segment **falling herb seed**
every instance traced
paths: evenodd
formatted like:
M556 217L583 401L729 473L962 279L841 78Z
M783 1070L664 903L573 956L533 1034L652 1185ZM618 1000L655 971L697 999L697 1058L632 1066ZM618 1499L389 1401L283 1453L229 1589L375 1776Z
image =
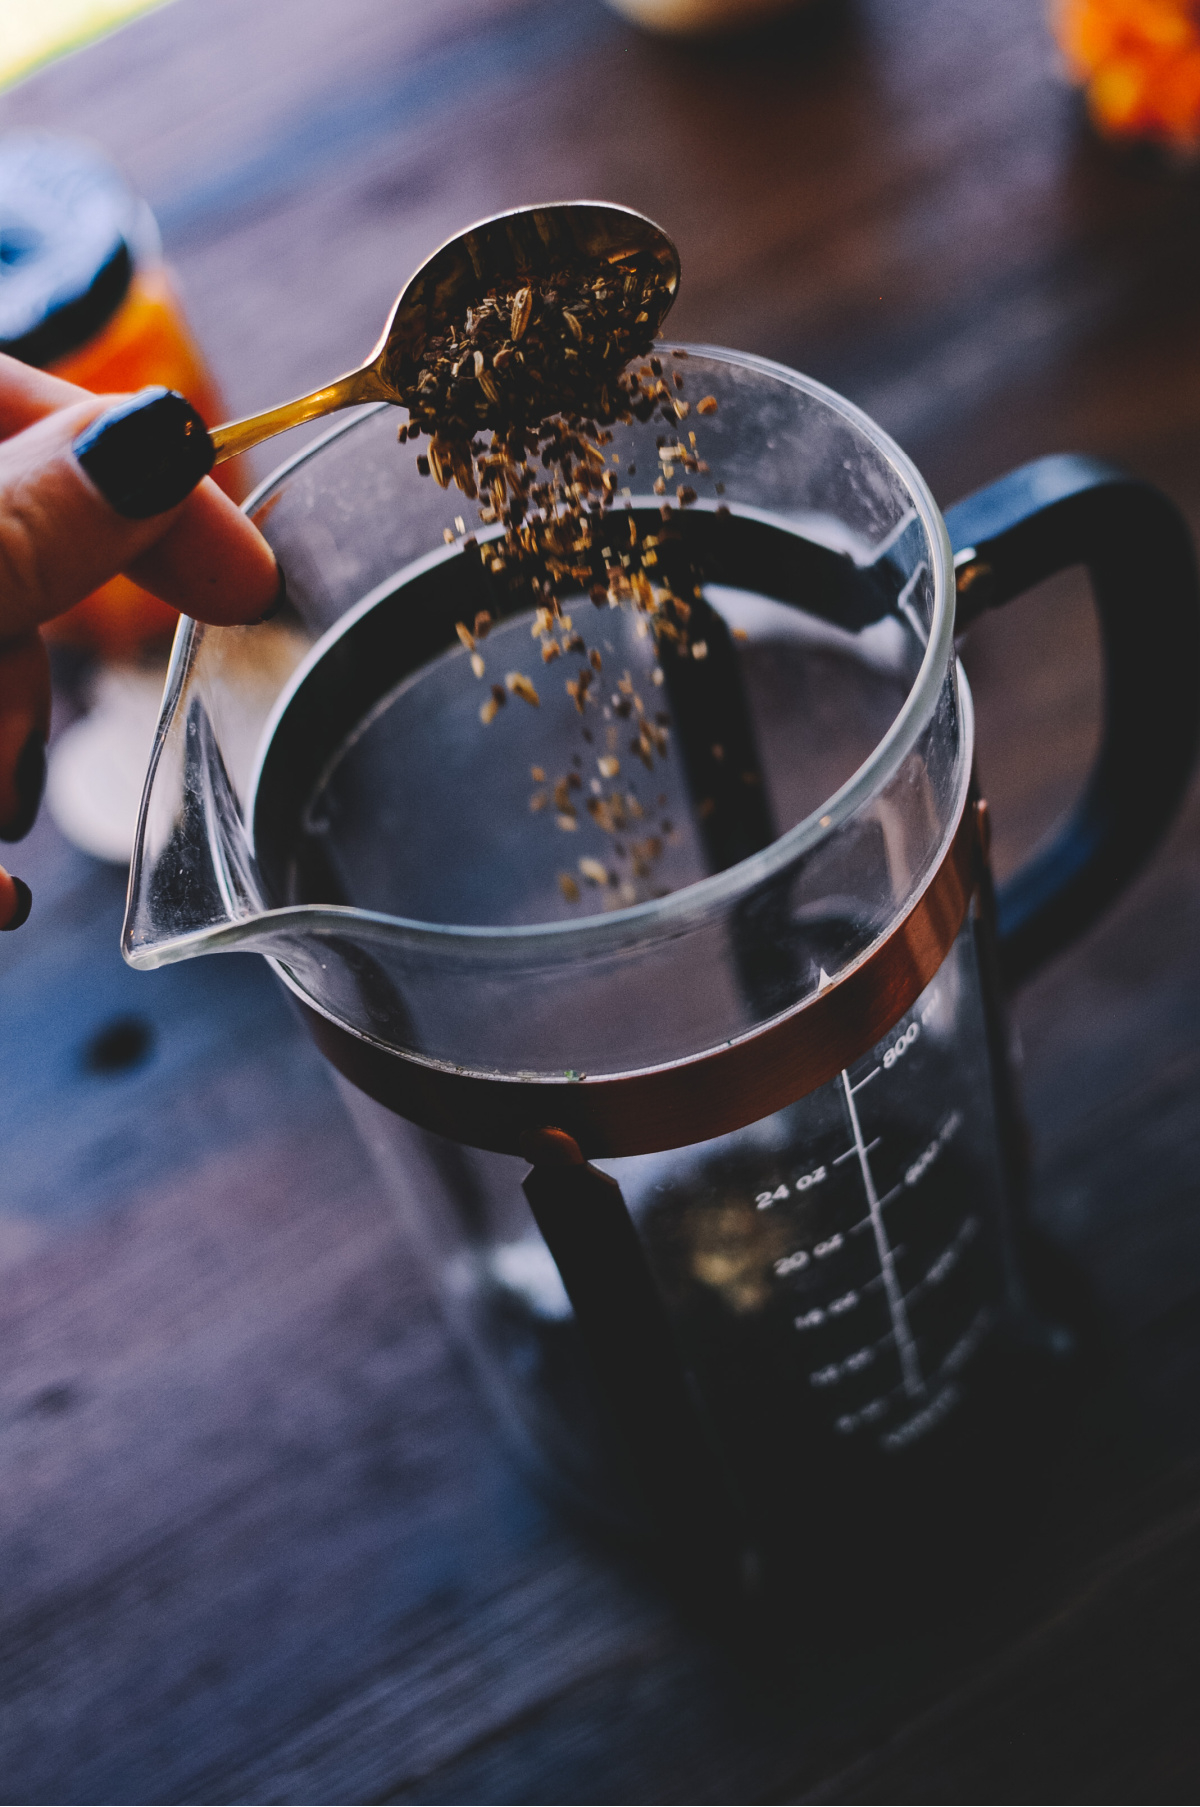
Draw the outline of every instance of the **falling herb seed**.
M470 657L470 662L473 673L478 680L484 677L486 668L485 663L482 657L478 652L473 652Z
M519 340L524 334L528 326L532 309L532 290L528 287L522 287L513 298L510 316L510 333L513 341Z
M427 457L429 469L442 489L447 488L452 472L452 467L449 461L448 448L441 446L436 438L431 441Z
M571 874L561 871L558 876L558 884L563 895L569 903L577 903L581 896L578 884Z

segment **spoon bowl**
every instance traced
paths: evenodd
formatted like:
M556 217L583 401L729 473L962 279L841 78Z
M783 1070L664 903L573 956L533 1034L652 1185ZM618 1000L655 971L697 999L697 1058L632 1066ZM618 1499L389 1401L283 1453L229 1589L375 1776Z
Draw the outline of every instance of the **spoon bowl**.
M649 304L659 309L648 330L658 331L677 293L680 271L678 251L663 229L637 211L604 203L579 201L511 210L485 218L445 242L417 270L400 293L378 343L362 365L320 389L268 411L211 429L218 464L292 427L359 403L383 401L405 406L415 386L422 349L435 324L464 315L468 306L494 286L598 262L642 272L655 266L665 280Z

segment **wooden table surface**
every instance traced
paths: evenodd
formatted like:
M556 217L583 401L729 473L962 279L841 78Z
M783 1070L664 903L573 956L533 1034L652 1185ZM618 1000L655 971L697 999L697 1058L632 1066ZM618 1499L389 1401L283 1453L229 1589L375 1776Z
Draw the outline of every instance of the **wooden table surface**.
M1200 1786L1196 1688L1200 1641L1200 799L1194 790L1170 838L1114 911L1018 998L1039 1223L1092 1294L1110 1354L1048 1478L1043 1523L1005 1599L949 1631L873 1630L836 1658L799 1627L794 1658L764 1675L685 1620L654 1584L558 1518L516 1474L453 1355L423 1281L325 1072L260 961L240 955L135 977L117 955L124 876L73 851L43 819L13 861L35 890L35 917L0 948L0 1789L4 1801L1194 1801ZM646 41L593 0L180 0L2 97L0 127L79 132L103 144L151 202L233 412L268 405L352 363L372 342L400 280L437 241L472 217L515 202L584 192L636 205L668 224L684 259L674 332L781 358L836 386L870 411L916 456L942 502L1047 450L1102 452L1162 484L1200 528L1200 176L1097 144L1058 75L1039 0L854 0L742 45L700 50ZM1087 596L1068 578L982 627L968 651L1002 868L1051 821L1075 790L1095 739L1098 659ZM142 1060L114 1065L104 1033L128 1018L149 1037Z

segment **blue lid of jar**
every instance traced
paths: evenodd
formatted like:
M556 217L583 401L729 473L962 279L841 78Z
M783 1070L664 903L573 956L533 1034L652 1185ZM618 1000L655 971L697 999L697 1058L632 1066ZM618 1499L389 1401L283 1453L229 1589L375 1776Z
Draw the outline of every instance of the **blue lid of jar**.
M85 344L107 323L124 298L132 276L136 241L145 209L115 169L90 146L48 135L18 135L0 137L0 350L41 368Z

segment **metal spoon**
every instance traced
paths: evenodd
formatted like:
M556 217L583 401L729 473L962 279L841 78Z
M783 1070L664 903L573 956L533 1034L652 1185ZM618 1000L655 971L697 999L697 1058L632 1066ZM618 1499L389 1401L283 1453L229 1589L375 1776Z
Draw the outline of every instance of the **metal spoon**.
M365 364L320 389L253 417L215 427L210 433L218 464L292 427L356 404L382 400L403 405L415 385L419 357L432 322L464 314L471 302L496 283L524 278L579 262L605 260L614 265L656 263L668 279L658 295L659 316L650 329L656 332L674 299L681 271L677 249L659 226L633 210L601 203L576 202L512 210L484 219L446 242L419 268L400 293L380 339Z

